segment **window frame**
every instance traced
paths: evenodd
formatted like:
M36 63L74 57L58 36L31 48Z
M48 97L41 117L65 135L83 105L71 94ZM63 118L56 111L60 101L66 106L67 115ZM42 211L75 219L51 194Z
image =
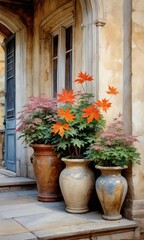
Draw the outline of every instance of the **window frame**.
M54 90L53 79L53 39L57 34L58 36L58 60L57 77L57 93L60 93L63 88L65 88L65 70L66 50L65 46L66 40L66 29L70 27L72 27L72 80L73 78L73 74L74 70L73 66L74 52L74 31L73 22L74 21L70 20L60 25L52 31L51 30L52 46L52 55L51 53L52 59L51 69L52 75L52 90ZM72 88L73 86L73 81L71 84ZM53 94L54 96L54 91Z

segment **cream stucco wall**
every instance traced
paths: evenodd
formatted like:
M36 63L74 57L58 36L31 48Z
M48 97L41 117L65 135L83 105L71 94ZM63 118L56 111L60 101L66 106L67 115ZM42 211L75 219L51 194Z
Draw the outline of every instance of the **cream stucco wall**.
M117 88L120 94L119 94L111 99L112 105L112 107L106 115L107 120L111 120L113 116L116 116L119 112L123 113L123 71L122 73L123 65L123 30L122 26L123 22L123 1L115 1L111 0L109 1L104 1L105 7L104 9L105 13L105 18L106 24L100 29L99 44L100 51L99 55L100 67L99 72L100 70L99 91L99 96L102 98L107 97L106 94L107 88L108 90L108 85L113 86Z
M138 144L139 150L141 153L142 159L141 164L140 166L136 166L133 170L133 174L134 178L133 177L134 191L134 198L137 199L144 199L144 78L143 80L144 72L144 18L144 5L142 0L139 1L133 0L132 26L132 60L133 58L132 65L132 118L133 134L138 135L139 137L140 144Z

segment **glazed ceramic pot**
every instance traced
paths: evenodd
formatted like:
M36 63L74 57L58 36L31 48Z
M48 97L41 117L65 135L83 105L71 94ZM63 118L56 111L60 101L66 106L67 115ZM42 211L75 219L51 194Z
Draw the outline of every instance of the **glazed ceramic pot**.
M97 178L96 183L96 191L102 207L104 213L102 217L107 220L117 220L122 218L122 216L120 213L127 191L127 182L125 178L121 175L121 171L126 168L127 168L127 166L123 168L119 167L109 167L95 166L95 168L100 170L101 172L101 176Z
M72 213L84 213L89 211L89 204L90 198L91 198L95 183L95 176L93 172L89 167L89 162L90 164L91 160L79 159L68 159L62 158L62 160L66 165L65 169L63 169L60 175L59 181L61 190L66 206L66 211Z
M61 193L59 185L59 175L63 168L63 164L59 158L58 158L56 153L55 153L52 145L36 144L30 144L30 147L32 147L34 151L33 158L33 168L38 190L38 195L37 197L38 201L45 202L51 202L60 200L62 196Z

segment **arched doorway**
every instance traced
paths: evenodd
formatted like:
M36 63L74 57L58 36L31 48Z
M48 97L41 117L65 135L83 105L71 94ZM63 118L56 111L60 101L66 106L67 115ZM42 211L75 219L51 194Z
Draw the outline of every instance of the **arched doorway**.
M26 164L24 165L23 162L26 159L22 156L26 153L22 149L21 143L17 139L17 135L15 131L17 119L16 113L20 110L22 106L25 102L27 97L26 94L26 52L26 29L24 25L17 16L6 10L0 7L0 32L4 38L3 45L6 55L6 59L7 61L5 74L6 84L6 112L5 110L6 116L6 123L5 128L6 132L5 145L5 168L16 173L16 175L22 176L26 175L27 170L21 167L22 163L25 167L26 169ZM10 74L14 74L14 76L9 76L8 70L8 63L10 69L13 64L13 69ZM13 77L13 81L7 81L9 77L12 79ZM14 121L8 121L11 117L12 117ZM14 116L11 115L13 112ZM13 54L13 56L9 55Z
M4 25L0 24L1 41L0 42L0 160L1 164L0 165L8 169L9 170L15 171L16 167L16 158L12 153L11 157L13 158L11 158L14 163L14 167L11 167L7 166L8 162L8 161L5 160L9 157L5 155L11 152L14 152L15 154L15 146L11 147L11 151L5 151L6 148L5 147L7 144L7 129L6 118L7 113L6 108L8 102L7 100L10 95L7 90L10 89L6 87L10 84L6 84L7 82L8 76L7 72L8 72L7 64L7 60L8 58L6 57L7 53L7 47L5 41L7 39L11 38L12 34L13 35L11 31L6 27ZM9 65L12 65L12 63L9 63ZM13 67L12 72L14 69L14 64ZM11 62L11 60L8 61Z

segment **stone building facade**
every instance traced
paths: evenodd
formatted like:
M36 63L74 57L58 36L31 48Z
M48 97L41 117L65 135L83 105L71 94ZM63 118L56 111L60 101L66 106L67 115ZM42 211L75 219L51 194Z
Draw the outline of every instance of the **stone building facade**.
M4 105L5 107L4 92L5 85L4 83L5 67L5 59L4 55L5 56L3 47L0 44L0 166L4 165L3 164L4 158L3 153L4 137L4 127L3 123L4 119ZM0 36L0 42L2 45L3 41L3 36Z
M106 116L108 122L119 112L123 113L127 132L131 133L138 136L139 140L137 144L138 149L141 154L141 165L134 165L125 173L129 183L129 190L123 211L128 218L135 218L140 224L142 234L144 230L144 146L144 82L143 78L144 70L144 63L143 59L144 47L144 5L143 0L121 0L117 1L113 0L105 1L107 0L52 0L38 0L32 1L29 0L25 1L8 1L0 1L0 28L2 36L6 39L10 34L15 34L16 42L16 97L15 101L16 105L16 112L18 112L31 95L37 96L42 93L52 96L55 88L52 68L54 59L52 53L52 48L58 44L59 51L58 58L60 58L57 68L58 74L56 87L58 92L65 86L64 80L66 72L66 68L64 60L64 47L63 43L68 35L72 41L72 60L72 79L74 79L81 70L94 76L95 81L88 90L93 92L97 98L104 97L108 85L113 85L118 88L119 94L112 101L113 106ZM33 176L32 167L29 160L31 149L26 149L20 140L16 140L16 172L18 176ZM77 89L76 85L72 82L72 88ZM59 38L59 43L57 43L57 35Z

